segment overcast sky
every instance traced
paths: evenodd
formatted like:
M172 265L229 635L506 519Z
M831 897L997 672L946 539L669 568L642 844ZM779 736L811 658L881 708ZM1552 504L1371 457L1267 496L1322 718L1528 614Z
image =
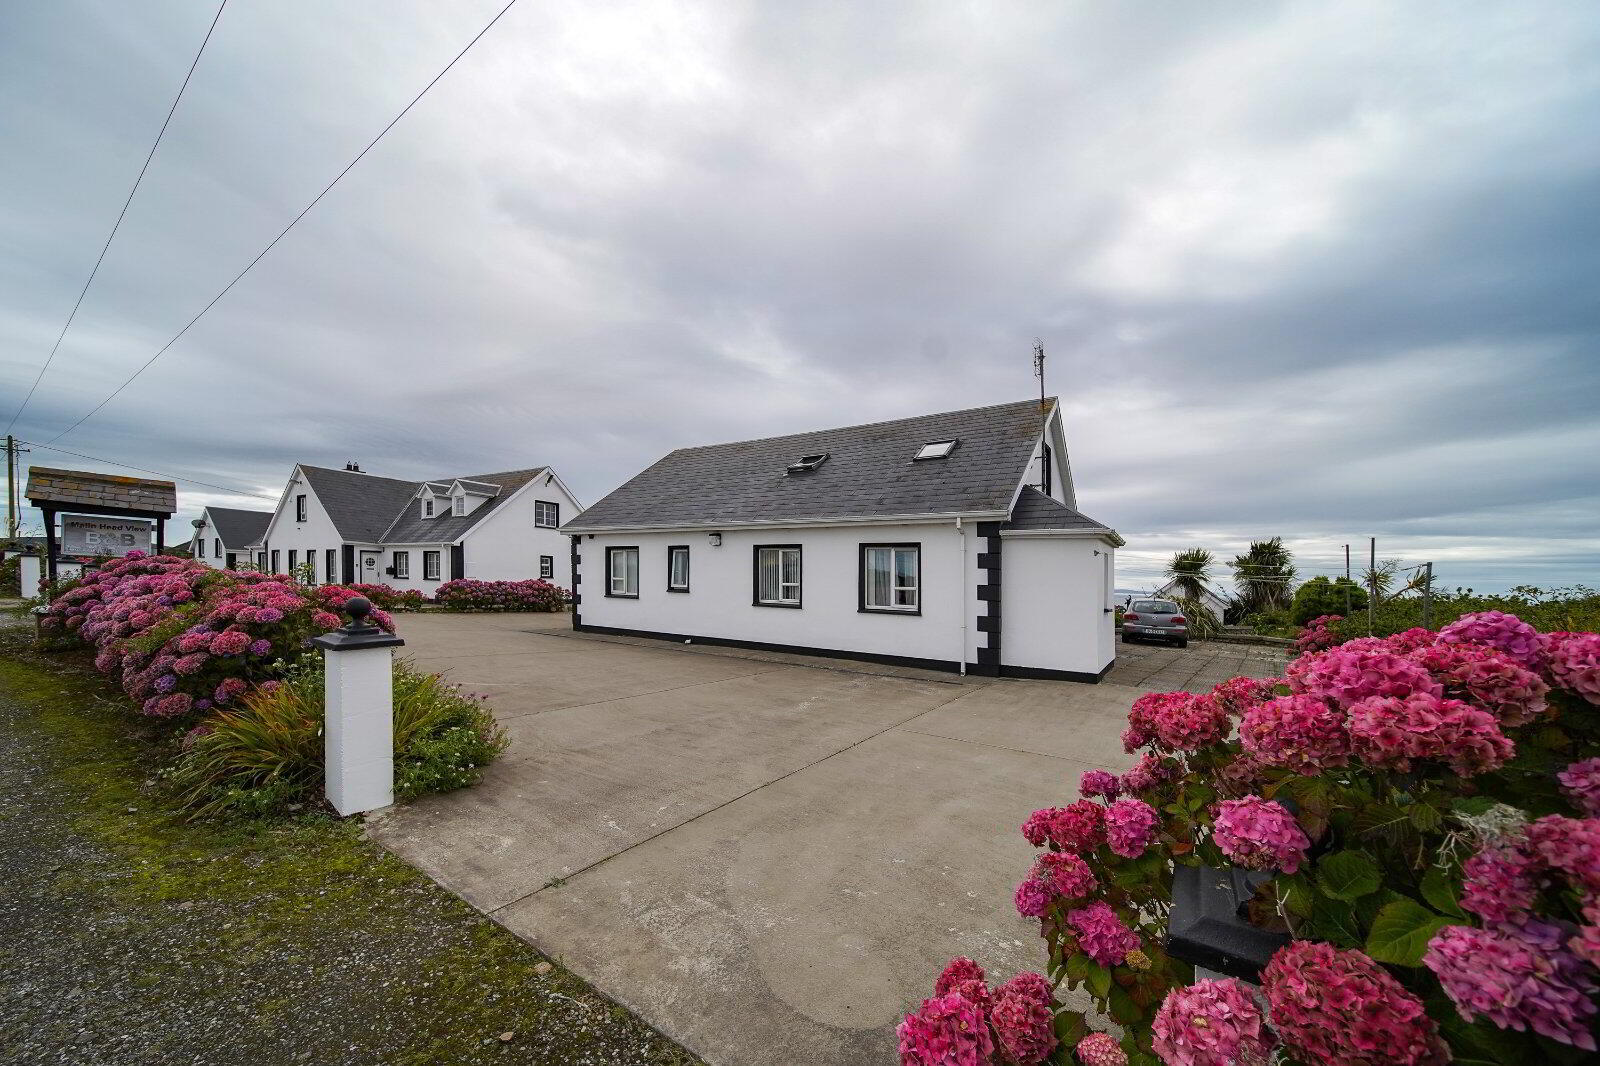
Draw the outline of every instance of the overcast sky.
M1119 585L1146 585L1173 549L1204 545L1229 556L1253 536L1284 535L1315 574L1376 534L1380 556L1435 561L1446 585L1600 584L1600 19L1592 3L671 4L522 1L214 311L113 403L58 443L79 452L276 496L296 460L416 478L550 464L589 503L671 448L1009 401L1030 395L1033 338L1048 347L1050 392L1061 395L1081 509L1123 532ZM180 329L503 4L232 0L72 330L15 432L43 442L71 424ZM0 5L0 418L9 419L54 342L214 12L211 3L57 3ZM180 484L179 541L203 504L272 505ZM27 462L96 466L38 448Z

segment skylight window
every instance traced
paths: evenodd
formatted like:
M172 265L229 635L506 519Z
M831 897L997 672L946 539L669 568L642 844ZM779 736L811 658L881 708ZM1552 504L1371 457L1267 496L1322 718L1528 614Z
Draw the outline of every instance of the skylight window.
M802 473L814 470L821 466L829 457L829 453L815 453L801 456L797 461L788 465L787 473Z
M914 458L916 461L947 458L959 442L955 439L940 441L930 442L923 445Z

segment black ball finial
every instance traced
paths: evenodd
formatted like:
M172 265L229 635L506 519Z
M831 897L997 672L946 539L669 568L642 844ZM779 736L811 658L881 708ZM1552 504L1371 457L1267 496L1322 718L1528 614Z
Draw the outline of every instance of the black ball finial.
M361 630L369 627L367 620L373 609L371 602L367 598L360 596L354 596L346 601L343 610L350 616L351 621L348 627L353 630Z

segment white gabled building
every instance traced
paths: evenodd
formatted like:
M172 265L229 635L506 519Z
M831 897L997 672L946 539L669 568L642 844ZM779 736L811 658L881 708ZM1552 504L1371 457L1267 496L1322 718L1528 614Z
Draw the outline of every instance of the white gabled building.
M674 451L568 523L575 569L575 629L838 656L995 675L1098 681L1114 662L1113 603L1114 549L1123 542L1113 530L1078 513L1058 403L1052 398L838 429Z
M563 587L571 587L570 555L559 524L582 510L575 497L549 467L412 482L369 474L352 465L342 470L297 464L277 508L252 548L259 570L288 574L309 566L315 582L374 582L431 595L443 582L458 578L517 580L541 577Z
M253 564L253 547L261 540L274 512L236 509L211 506L204 509L202 516L193 523L194 533L190 543L190 552L194 558L218 569L232 569Z

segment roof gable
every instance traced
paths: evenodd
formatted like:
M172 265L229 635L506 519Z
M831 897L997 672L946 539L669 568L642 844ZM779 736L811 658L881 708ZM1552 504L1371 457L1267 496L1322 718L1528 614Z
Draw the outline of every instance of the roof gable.
M622 528L681 528L828 520L855 521L897 517L1006 514L1041 433L1040 401L1028 401L756 440L680 449L672 452L591 507L567 527L574 530ZM926 443L952 439L960 442L945 458L918 461L914 458ZM790 473L788 468L806 456L825 455L828 459L813 468Z
M1034 486L1028 485L1021 490L1009 520L1002 525L1002 531L1046 531L1100 533L1116 538L1116 534L1109 527L1050 497Z
M489 497L468 515L456 515L446 512L423 518L420 508L409 498L382 533L381 542L388 544L442 543L455 541L504 505L519 489L548 471L547 466L522 470L450 479L450 483L477 486L472 492ZM442 484L441 479L428 484Z
M259 542L266 532L274 513L270 511L258 511L211 506L204 509L209 517L214 535L222 540L227 547L242 548Z
M419 483L383 477L366 473L303 465L299 466L323 508L344 540L352 542L377 542L403 506L411 500Z

